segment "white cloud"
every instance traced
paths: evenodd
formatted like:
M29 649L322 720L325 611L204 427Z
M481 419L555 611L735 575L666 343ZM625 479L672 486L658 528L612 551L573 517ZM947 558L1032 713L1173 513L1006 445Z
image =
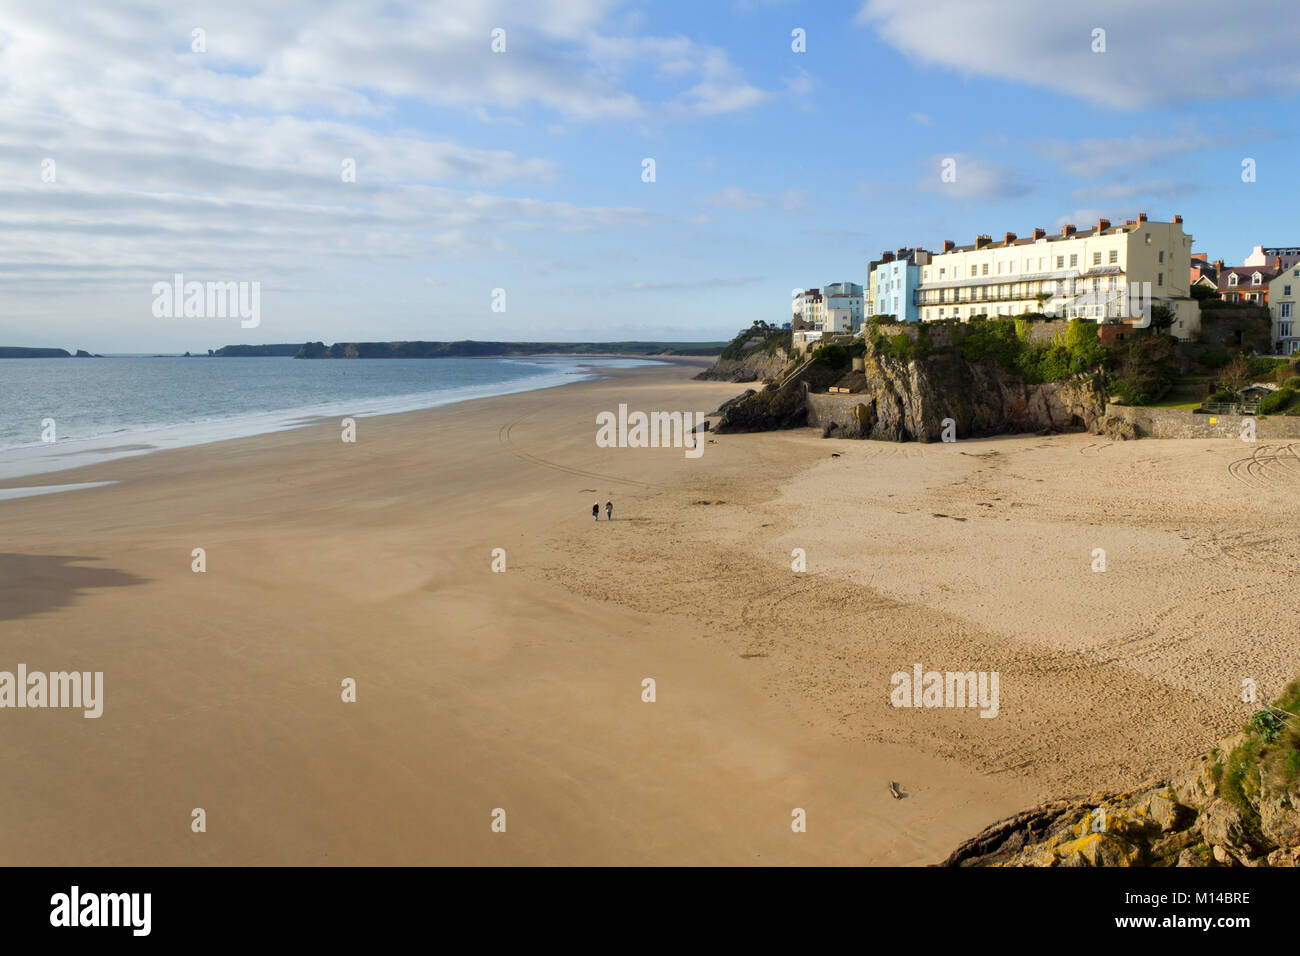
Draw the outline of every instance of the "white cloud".
M1070 197L1076 201L1090 203L1123 203L1128 204L1140 199L1161 200L1171 200L1197 192L1201 188L1197 183L1163 178L1150 180L1090 185L1074 190Z
M702 199L701 202L706 205L735 212L749 212L765 209L779 209L785 213L795 215L806 212L809 195L806 191L794 189L786 191L778 195L772 195L750 192L733 186L725 188Z
M665 220L627 204L593 205L528 197L563 181L565 171L552 159L474 145L404 125L430 108L458 110L488 136L523 121L556 133L588 121L668 119L745 109L765 99L721 49L681 37L619 37L635 21L613 0L559 0L522 4L498 0L440 0L402 5L379 0L230 0L202 14L160 1L109 8L14 2L0 24L0 284L14 313L16 297L64 295L81 303L106 292L133 314L154 280L178 272L263 281L265 288L321 290L324 282L373 283L375 274L409 262L411 286L419 287L428 269L454 262L523 270L540 261L546 237L653 225ZM506 53L491 52L491 29L506 29ZM191 51L191 30L206 29L206 52ZM42 160L55 161L56 181L42 182ZM342 177L344 160L355 160L355 183Z
M1025 172L1006 164L964 154L931 157L924 165L926 172L916 184L918 189L949 198L966 201L999 198L1012 198L1032 193L1033 187ZM945 179L946 171L950 171L949 179Z
M858 11L857 22L872 26L887 43L922 62L954 69L964 74L992 76L1044 87L1119 109L1134 109L1199 100L1300 92L1300 21L1292 0L1259 0L1241 9L1226 8L1216 0L1185 0L1176 5L1135 3L1130 0L1095 0L1086 4L1045 3L1038 0L867 0ZM1105 30L1105 52L1093 52L1096 29Z
M1192 130L1172 133L1136 134L1125 137L1065 139L1053 139L1031 144L1033 151L1051 161L1070 174L1083 178L1100 178L1130 167L1158 168L1171 157L1200 150L1213 149L1241 143L1241 136L1212 135Z

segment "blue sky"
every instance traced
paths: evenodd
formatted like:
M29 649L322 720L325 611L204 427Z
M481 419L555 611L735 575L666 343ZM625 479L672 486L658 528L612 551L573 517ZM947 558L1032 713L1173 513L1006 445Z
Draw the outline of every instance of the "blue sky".
M880 250L1093 221L1181 213L1201 252L1238 262L1257 244L1300 244L1291 184L1294 98L1300 86L1300 27L1287 3L1221 4L1040 3L1023 0L670 2L446 0L420 4L291 0L229 3L136 5L56 12L48 3L8 3L0 37L0 344L78 347L100 352L197 350L229 343L462 338L518 340L723 340L755 319L784 320L791 288L857 280ZM261 283L261 325L243 330L236 318L155 318L151 286L180 272L189 280ZM940 162L956 159L957 182L940 182ZM492 29L505 29L506 52L491 52ZM341 180L344 159L356 160L356 183ZM645 157L655 159L656 182L641 181ZM496 288L506 291L506 312L490 311ZM1243 159L1255 160L1256 181L1242 182ZM805 31L806 52L792 51L793 30ZM54 160L55 181L42 181L43 161Z

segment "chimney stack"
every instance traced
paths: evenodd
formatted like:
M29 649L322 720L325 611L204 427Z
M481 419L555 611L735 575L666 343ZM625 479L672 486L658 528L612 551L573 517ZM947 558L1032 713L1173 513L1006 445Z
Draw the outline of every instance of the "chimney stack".
M1274 268L1280 271L1282 267L1282 261L1281 256L1274 256Z
M1096 230L1099 234L1110 228L1111 224L1110 220L1101 218L1097 221Z
M976 237L975 245L976 249L981 249L991 244L991 237L988 235L980 235Z
M1175 215L1173 218L1173 222L1177 224L1183 224L1183 217L1180 215Z
M1224 268L1224 260L1216 260L1213 264L1216 272L1222 272Z
M895 257L893 252L885 251L882 254L881 263L889 263L893 262Z
M1064 237L1068 237L1074 235L1076 228L1074 224L1067 224L1062 227L1061 236Z
M1033 231L1033 239L1036 240L1044 238L1046 234L1045 230L1041 228L1035 228Z
M1148 222L1148 217L1147 213L1140 213L1138 218L1140 222Z
M1016 241L1017 237L1016 233L1010 232L1006 232L1004 238L1004 245L1009 245Z
M955 249L955 242L952 240L944 240L942 250L945 254Z
M1130 219L1125 221L1125 226L1136 226L1138 221L1134 219Z

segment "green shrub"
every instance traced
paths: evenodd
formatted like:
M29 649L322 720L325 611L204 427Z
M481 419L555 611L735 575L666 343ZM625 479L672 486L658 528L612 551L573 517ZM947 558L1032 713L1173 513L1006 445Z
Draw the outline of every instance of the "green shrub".
M1221 348L1212 348L1205 351L1200 358L1200 364L1206 368L1212 370L1216 370L1221 368L1228 364L1231 359L1231 355L1225 350Z
M842 368L850 364L850 358L848 350L839 345L826 345L817 347L812 354L814 363L832 368Z
M891 354L902 362L907 363L913 360L916 351L911 336L905 332L900 331L888 337Z
M1273 414L1283 411L1289 407L1298 393L1290 388L1281 388L1264 397L1258 404L1258 414L1264 415Z
M1286 358L1266 357L1253 357L1248 360L1251 380L1269 379L1273 377L1275 372L1279 367L1286 368L1288 363Z
M778 349L782 349L788 352L791 350L793 341L793 332L790 330L784 330L769 334L766 342L763 347L763 351L770 355L775 355Z
M1169 383L1156 377L1146 376L1137 376L1115 380L1111 387L1111 392L1118 397L1123 404L1135 406L1149 405L1159 401L1169 390Z
M1023 346L1017 335L1014 319L996 319L984 321L971 320L966 327L959 347L963 357L972 362L991 359L1013 374L1018 372L1016 360Z
M1300 392L1300 376L1289 376L1283 383L1284 387L1293 391Z
M1249 725L1256 730L1265 743L1271 744L1276 742L1280 736L1284 728L1283 720L1274 712L1267 710L1263 710L1253 713Z
M1100 342L1098 325L1094 322L1074 318L1069 322L1065 335L1065 345L1073 365L1079 371L1101 365L1107 352Z
M1109 391L1127 405L1149 405L1159 401L1168 393L1177 375L1173 365L1174 342L1170 337L1146 333L1131 335L1111 349L1106 357L1110 378Z
M1074 370L1068 350L1062 346L1053 345L1028 348L1016 358L1016 370L1028 384L1061 381L1073 374Z
M1225 389L1221 389L1216 391L1207 398L1207 401L1217 403L1232 403L1237 399L1234 393Z

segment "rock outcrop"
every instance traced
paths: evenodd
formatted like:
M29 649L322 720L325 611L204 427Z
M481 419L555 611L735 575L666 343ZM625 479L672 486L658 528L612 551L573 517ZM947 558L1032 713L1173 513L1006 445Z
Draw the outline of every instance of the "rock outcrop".
M779 378L788 363L788 354L781 349L771 353L758 351L739 359L727 358L720 358L714 365L694 377L700 380L727 381L740 383L753 382L771 382Z
M802 388L797 382L793 388L779 388L772 386L757 391L752 389L722 405L718 410L719 421L711 430L724 433L756 432L803 427L808 424L808 408Z
M861 373L851 371L853 394L821 393L815 375L826 379L825 369L812 366L805 375L803 394L793 397L786 385L782 401L760 393L732 407L719 424L717 431L751 431L814 425L835 437L898 441L941 441L946 419L953 420L956 438L1024 432L1094 430L1104 414L1105 396L1090 378L1082 377L1058 383L1027 384L992 362L969 362L953 352L939 353L907 362L867 352ZM803 419L792 411L793 404L802 404L807 411Z
M1158 781L1133 790L1051 801L998 822L961 844L941 866L1201 866L1294 867L1300 863L1300 726L1295 714L1300 708L1300 685L1291 685L1284 709L1276 707L1256 715L1250 727L1168 780Z

